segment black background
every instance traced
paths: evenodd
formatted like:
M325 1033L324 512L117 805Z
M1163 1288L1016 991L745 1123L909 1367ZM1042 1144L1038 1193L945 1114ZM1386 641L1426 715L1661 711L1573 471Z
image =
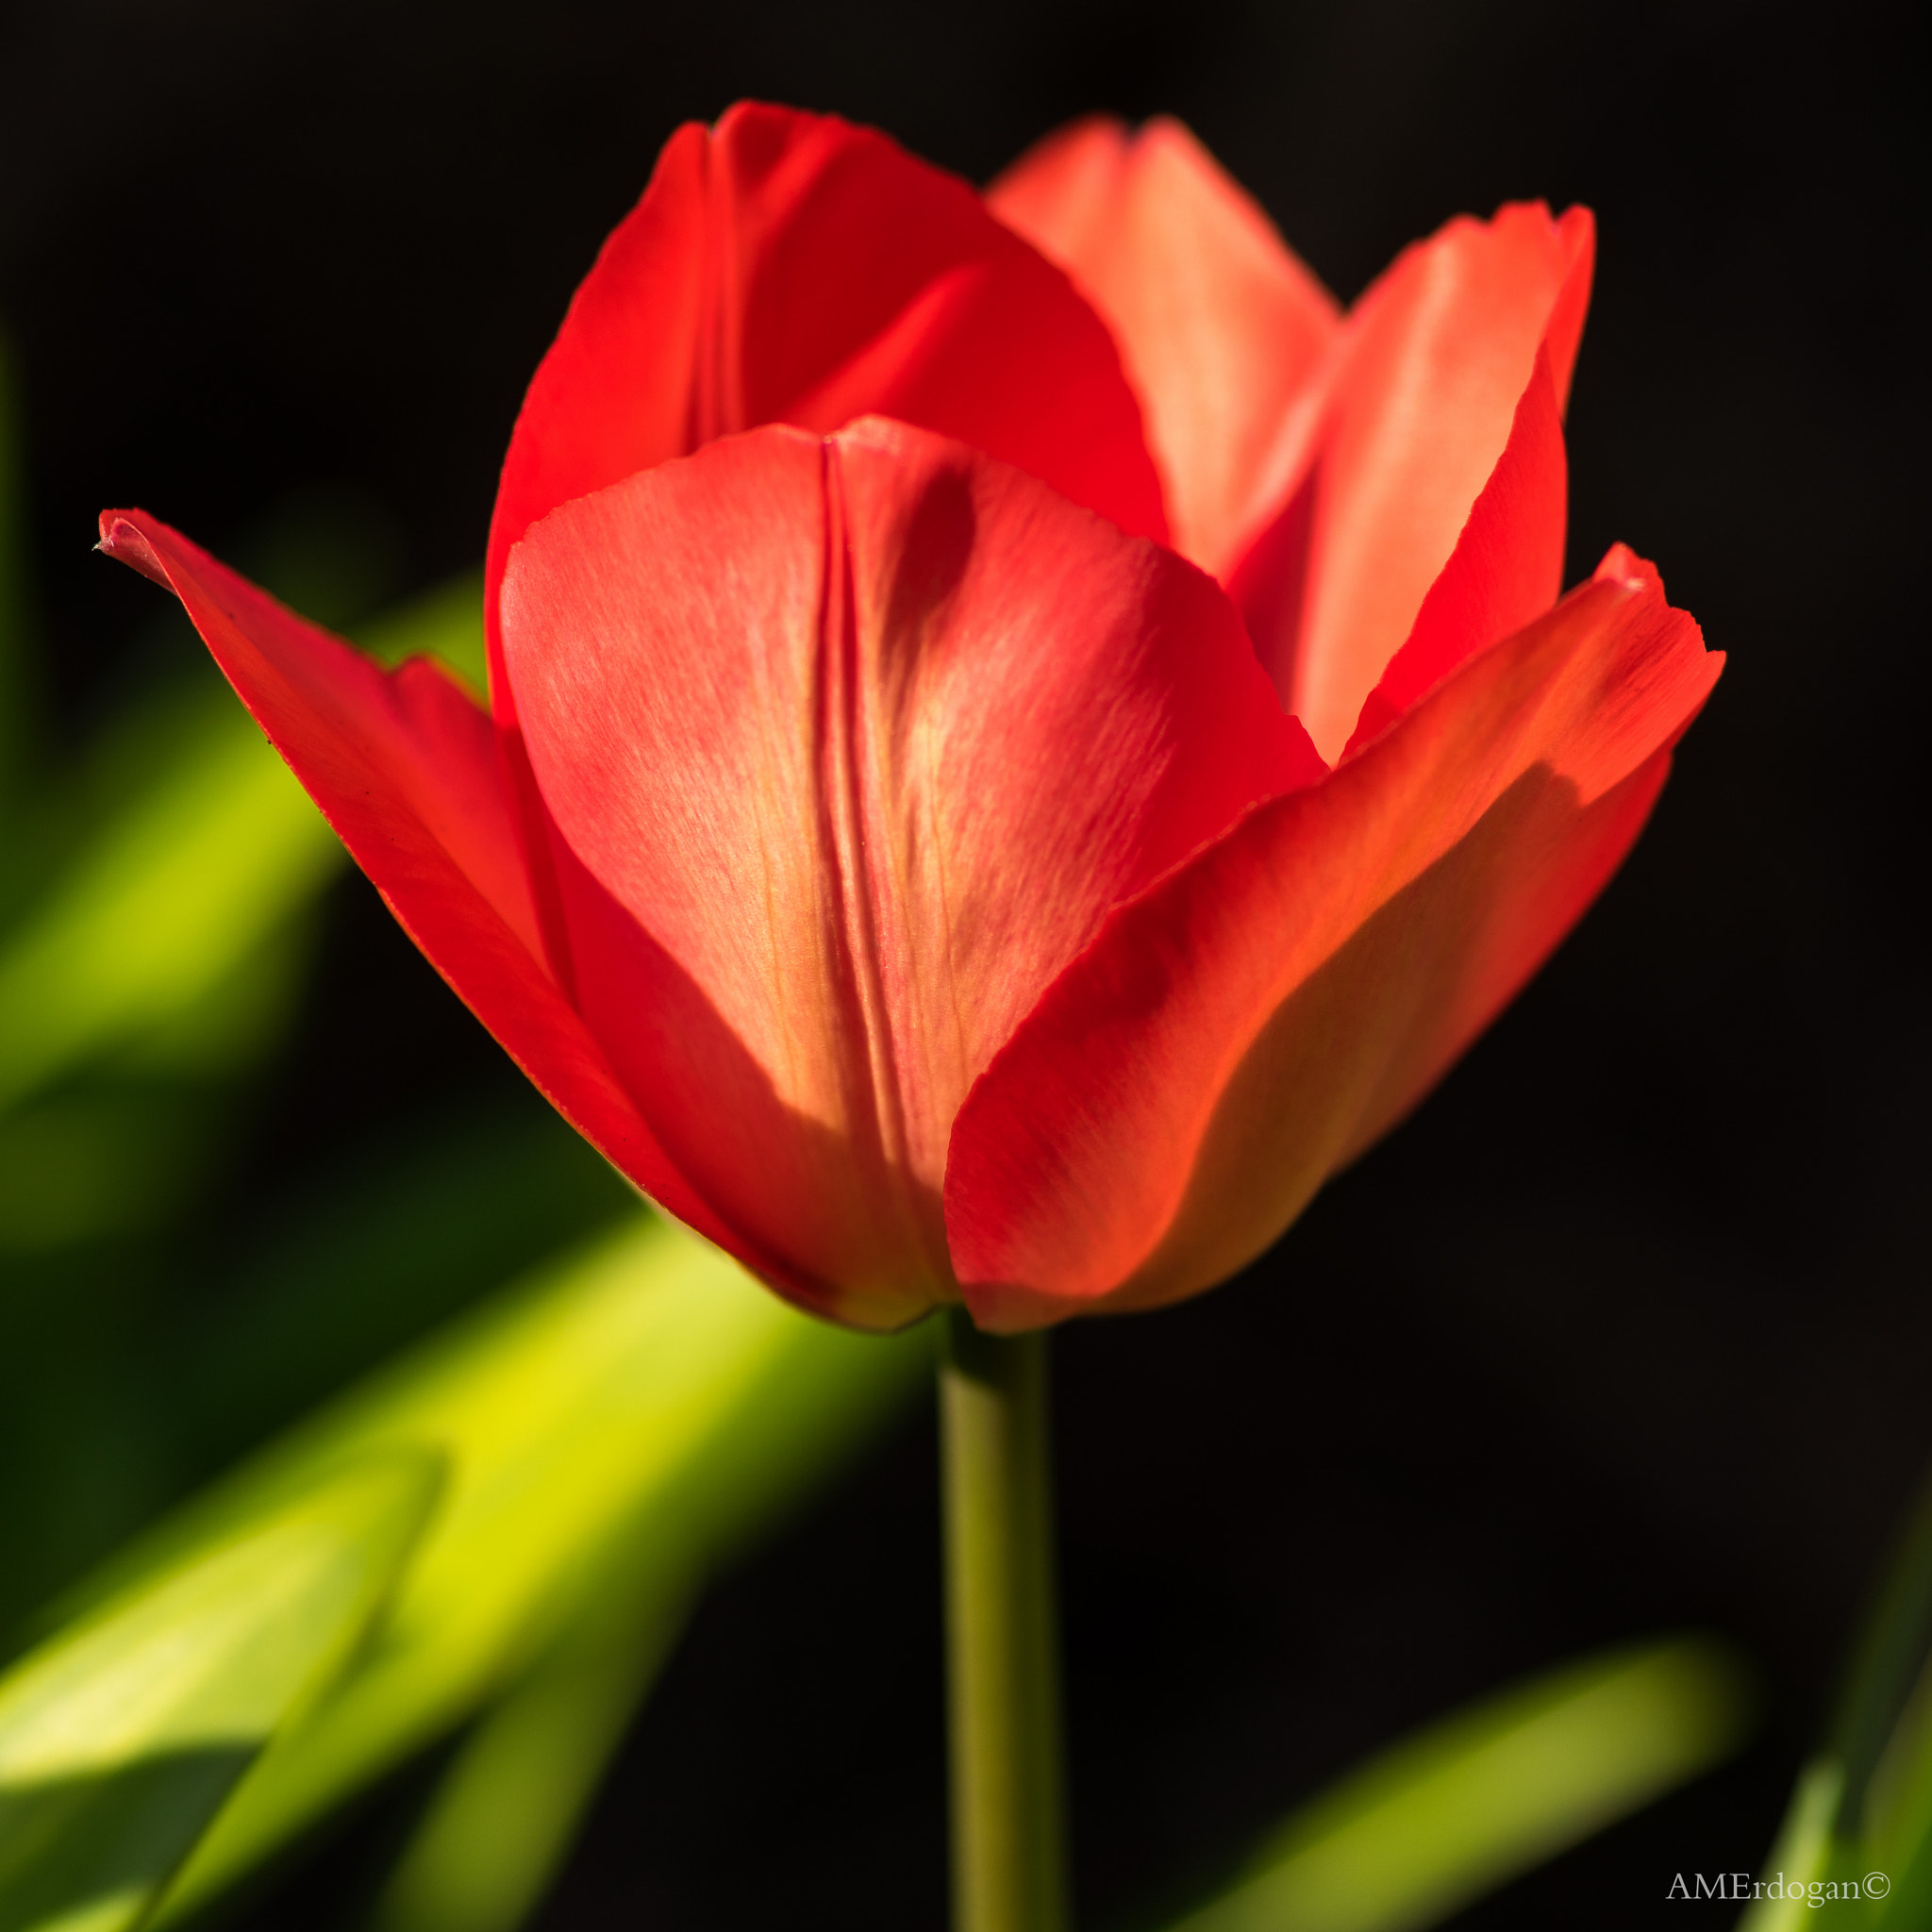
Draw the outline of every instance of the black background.
M673 125L754 93L866 118L974 179L1087 108L1185 117L1342 297L1449 214L1527 194L1595 206L1603 250L1571 416L1574 576L1621 537L1653 557L1731 664L1635 858L1551 966L1430 1103L1238 1282L1176 1312L1069 1329L1056 1357L1079 1902L1095 1932L1158 1925L1288 1806L1363 1752L1469 1696L1601 1641L1692 1625L1734 1634L1762 1672L1767 1722L1745 1757L1458 1920L1467 1927L1649 1924L1675 1870L1751 1868L1762 1857L1863 1593L1932 1446L1925 1257L1926 951L1912 911L1924 881L1924 233L1914 193L1916 58L1904 8L1476 4L826 6L377 5L371 0L95 0L8 9L0 27L0 308L25 378L35 570L70 734L107 706L155 593L88 554L100 505L137 502L235 555L275 504L328 501L383 532L393 590L427 584L479 557L499 458L525 382L602 236L634 200ZM542 1926L936 1928L945 1910L933 1443L923 1416L708 1602L628 1747ZM336 895L320 1001L264 1146L276 1160L428 1088L494 1078L494 1052L355 881ZM263 1924L341 1924L407 1788L258 1911Z

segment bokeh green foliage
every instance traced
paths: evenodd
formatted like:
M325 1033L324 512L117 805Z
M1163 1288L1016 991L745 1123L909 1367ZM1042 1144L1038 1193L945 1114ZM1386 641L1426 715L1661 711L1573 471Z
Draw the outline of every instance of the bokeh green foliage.
M176 622L169 663L76 751L23 771L0 819L0 1451L15 1479L0 1486L6 1613L28 1652L0 1684L0 1718L28 1709L65 1733L85 1781L0 1734L0 1928L185 1916L421 1750L470 1726L385 1911L396 1924L514 1924L541 1890L706 1573L923 1379L924 1341L880 1345L804 1321L705 1246L657 1220L539 1101L409 1121L286 1187L252 1240L212 1241L205 1224L286 1049L324 897L346 870L339 843ZM354 520L327 502L273 521L257 562L273 586L351 625L378 658L433 653L481 688L481 591L475 574L371 620L329 586L358 579ZM314 1500L396 1466L437 1471L435 1509L406 1553L379 1511L336 1555L384 1581L350 1643L320 1640L322 1611L250 1634L243 1611L266 1616L300 1583ZM186 1668L169 1721L147 1733L101 1717L157 1654L108 1640L161 1620ZM10 601L0 635L10 743L38 747L24 598ZM225 1704L249 1680L251 1645L280 1643L290 1697L258 1699L245 1737ZM120 1839L100 1807L134 1807Z
M1437 1924L1513 1876L1535 1867L1730 1755L1747 1728L1754 1702L1748 1676L1732 1651L1705 1640L1675 1640L1574 1664L1454 1714L1359 1767L1292 1819L1257 1853L1249 1871L1223 1898L1184 1921L1174 1932L1405 1932Z
M1932 1482L1926 1483L1852 1658L1836 1717L1823 1747L1802 1774L1780 1834L1760 1875L1778 1890L1755 1902L1740 1923L1740 1932L1784 1932L1800 1925L1863 1927L1877 1932L1914 1932L1932 1924Z
M117 1931L142 1922L273 1740L313 1701L369 1632L396 1583L435 1497L441 1468L436 1457L407 1453L350 1466L142 1574L42 1644L0 1682L0 1925Z
M859 1339L794 1315L703 1243L656 1218L532 1095L387 1123L239 1214L231 1179L285 1064L324 908L347 869L340 847L174 616L157 620L165 670L60 756L50 751L19 536L15 421L0 351L0 1624L15 1660L0 1678L0 1932L97 1932L189 1921L301 1852L333 1813L440 1748L436 1784L372 1912L374 1932L512 1932L564 1858L600 1776L706 1583L926 1379L925 1338ZM1674 1642L1595 1660L1507 1692L1395 1746L1300 1811L1185 1932L1390 1932L1426 1925L1717 1760L1740 1736L1748 1706L1734 1658L1704 1643ZM269 517L247 562L264 583L388 662L428 651L482 691L481 586L475 574L386 610L382 532L355 502L321 494Z
M167 1546L258 1515L341 1465L431 1446L447 1459L449 1489L371 1649L304 1727L253 1772L179 1880L166 1917L192 1908L379 1775L487 1707L533 1749L516 1764L530 1792L585 1796L706 1574L924 1374L924 1337L879 1344L807 1321L777 1303L715 1251L662 1223L643 1218L581 1255L556 1264L436 1336L248 1464L161 1534ZM476 1811L480 1740L473 1739L431 1824ZM532 1851L531 1893L575 1817L575 1807ZM557 1703L565 1678L603 1725L565 1722ZM508 1841L478 1825L458 1834L505 1863Z

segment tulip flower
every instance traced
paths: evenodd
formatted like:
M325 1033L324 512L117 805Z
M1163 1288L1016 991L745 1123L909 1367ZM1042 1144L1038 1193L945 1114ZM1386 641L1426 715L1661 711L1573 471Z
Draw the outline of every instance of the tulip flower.
M489 709L426 660L387 675L139 511L103 516L103 546L174 589L244 701L428 958L556 1105L639 1187L808 1309L880 1329L948 1306L941 1391L958 1932L1060 1932L1066 1912L1053 1679L1043 1330L1069 1315L1171 1303L1220 1281L1276 1239L1323 1180L1406 1114L1559 941L1628 851L1721 665L1650 566L1621 546L1565 597L1563 408L1590 289L1591 219L1524 205L1451 225L1401 257L1346 315L1182 128L1082 123L1026 156L985 195L838 120L748 106L678 133L575 299L513 430L485 561Z
M1222 1280L1273 1242L1328 1175L1404 1117L1551 952L1628 851L1721 665L1649 565L1621 547L1565 596L1563 409L1590 290L1591 218L1525 205L1451 224L1404 254L1345 314L1185 130L1088 122L1046 142L982 195L867 129L754 105L678 132L574 300L514 427L488 544L489 708L427 661L387 675L138 510L105 514L102 545L175 591L243 700L427 957L541 1090L638 1187L805 1307L880 1329L958 1302L995 1333L1179 1300Z

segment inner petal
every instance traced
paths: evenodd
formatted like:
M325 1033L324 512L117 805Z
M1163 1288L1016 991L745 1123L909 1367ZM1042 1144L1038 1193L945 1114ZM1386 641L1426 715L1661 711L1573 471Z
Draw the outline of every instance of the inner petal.
M558 871L584 1013L648 1119L711 1195L775 1251L859 1304L924 1278L937 1298L954 1292L939 1203L951 1122L970 1084L1110 908L1213 835L1246 806L1320 773L1299 727L1284 717L1224 595L1201 573L979 453L908 425L874 420L823 441L777 426L724 441L554 511L513 552L503 591L505 653L539 785L556 828Z

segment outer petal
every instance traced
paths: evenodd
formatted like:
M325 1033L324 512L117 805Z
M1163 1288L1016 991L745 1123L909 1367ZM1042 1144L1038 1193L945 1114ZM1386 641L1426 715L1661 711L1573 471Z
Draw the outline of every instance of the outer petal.
M1281 491L1316 398L1316 375L1341 330L1338 305L1289 249L1266 216L1177 121L1162 117L1131 133L1118 120L1093 116L1041 142L991 186L986 198L995 213L1072 275L1111 329L1142 408L1177 549L1217 575L1224 575Z
M425 658L388 675L338 640L303 621L160 522L138 510L103 512L101 547L175 591L246 706L420 948L557 1108L623 1172L681 1219L772 1278L783 1271L724 1224L671 1164L576 1014L539 962L535 915L514 837L491 721L459 686Z
M1557 222L1540 205L1507 207L1488 225L1462 218L1403 255L1355 308L1310 475L1231 575L1257 649L1283 696L1327 758L1338 757L1355 730L1363 703L1408 636L1508 442L1541 353L1560 412L1587 300L1593 231L1588 211L1574 208ZM1560 565L1560 526L1546 594L1554 600ZM1543 544L1541 525L1526 539Z
M549 509L720 437L778 420L825 431L865 413L888 414L971 443L1034 475L1134 534L1165 537L1159 487L1142 441L1139 412L1106 329L1061 275L992 218L969 185L911 157L881 134L828 117L743 103L709 129L690 124L668 143L641 204L609 238L533 381L510 442L491 535L487 575L491 608L510 544Z
M1533 625L1468 664L1324 784L1256 808L1216 843L1112 918L1092 946L1053 987L970 1094L954 1131L945 1191L947 1228L965 1297L983 1324L1016 1330L1091 1308L1157 1306L1221 1280L1279 1235L1324 1179L1407 1110L1529 975L1600 889L1638 832L1668 769L1669 748L1703 702L1722 665L1645 566L1618 550L1593 580Z
M506 660L537 779L558 837L558 873L583 1012L683 1172L812 1287L816 1304L859 1325L892 1325L956 1295L938 1203L947 1136L959 1100L1024 1012L1114 907L1228 824L1248 803L1321 774L1298 726L1282 716L1225 597L1207 576L977 452L897 424L873 422L822 441L778 426L721 442L554 511L513 552L501 592Z

